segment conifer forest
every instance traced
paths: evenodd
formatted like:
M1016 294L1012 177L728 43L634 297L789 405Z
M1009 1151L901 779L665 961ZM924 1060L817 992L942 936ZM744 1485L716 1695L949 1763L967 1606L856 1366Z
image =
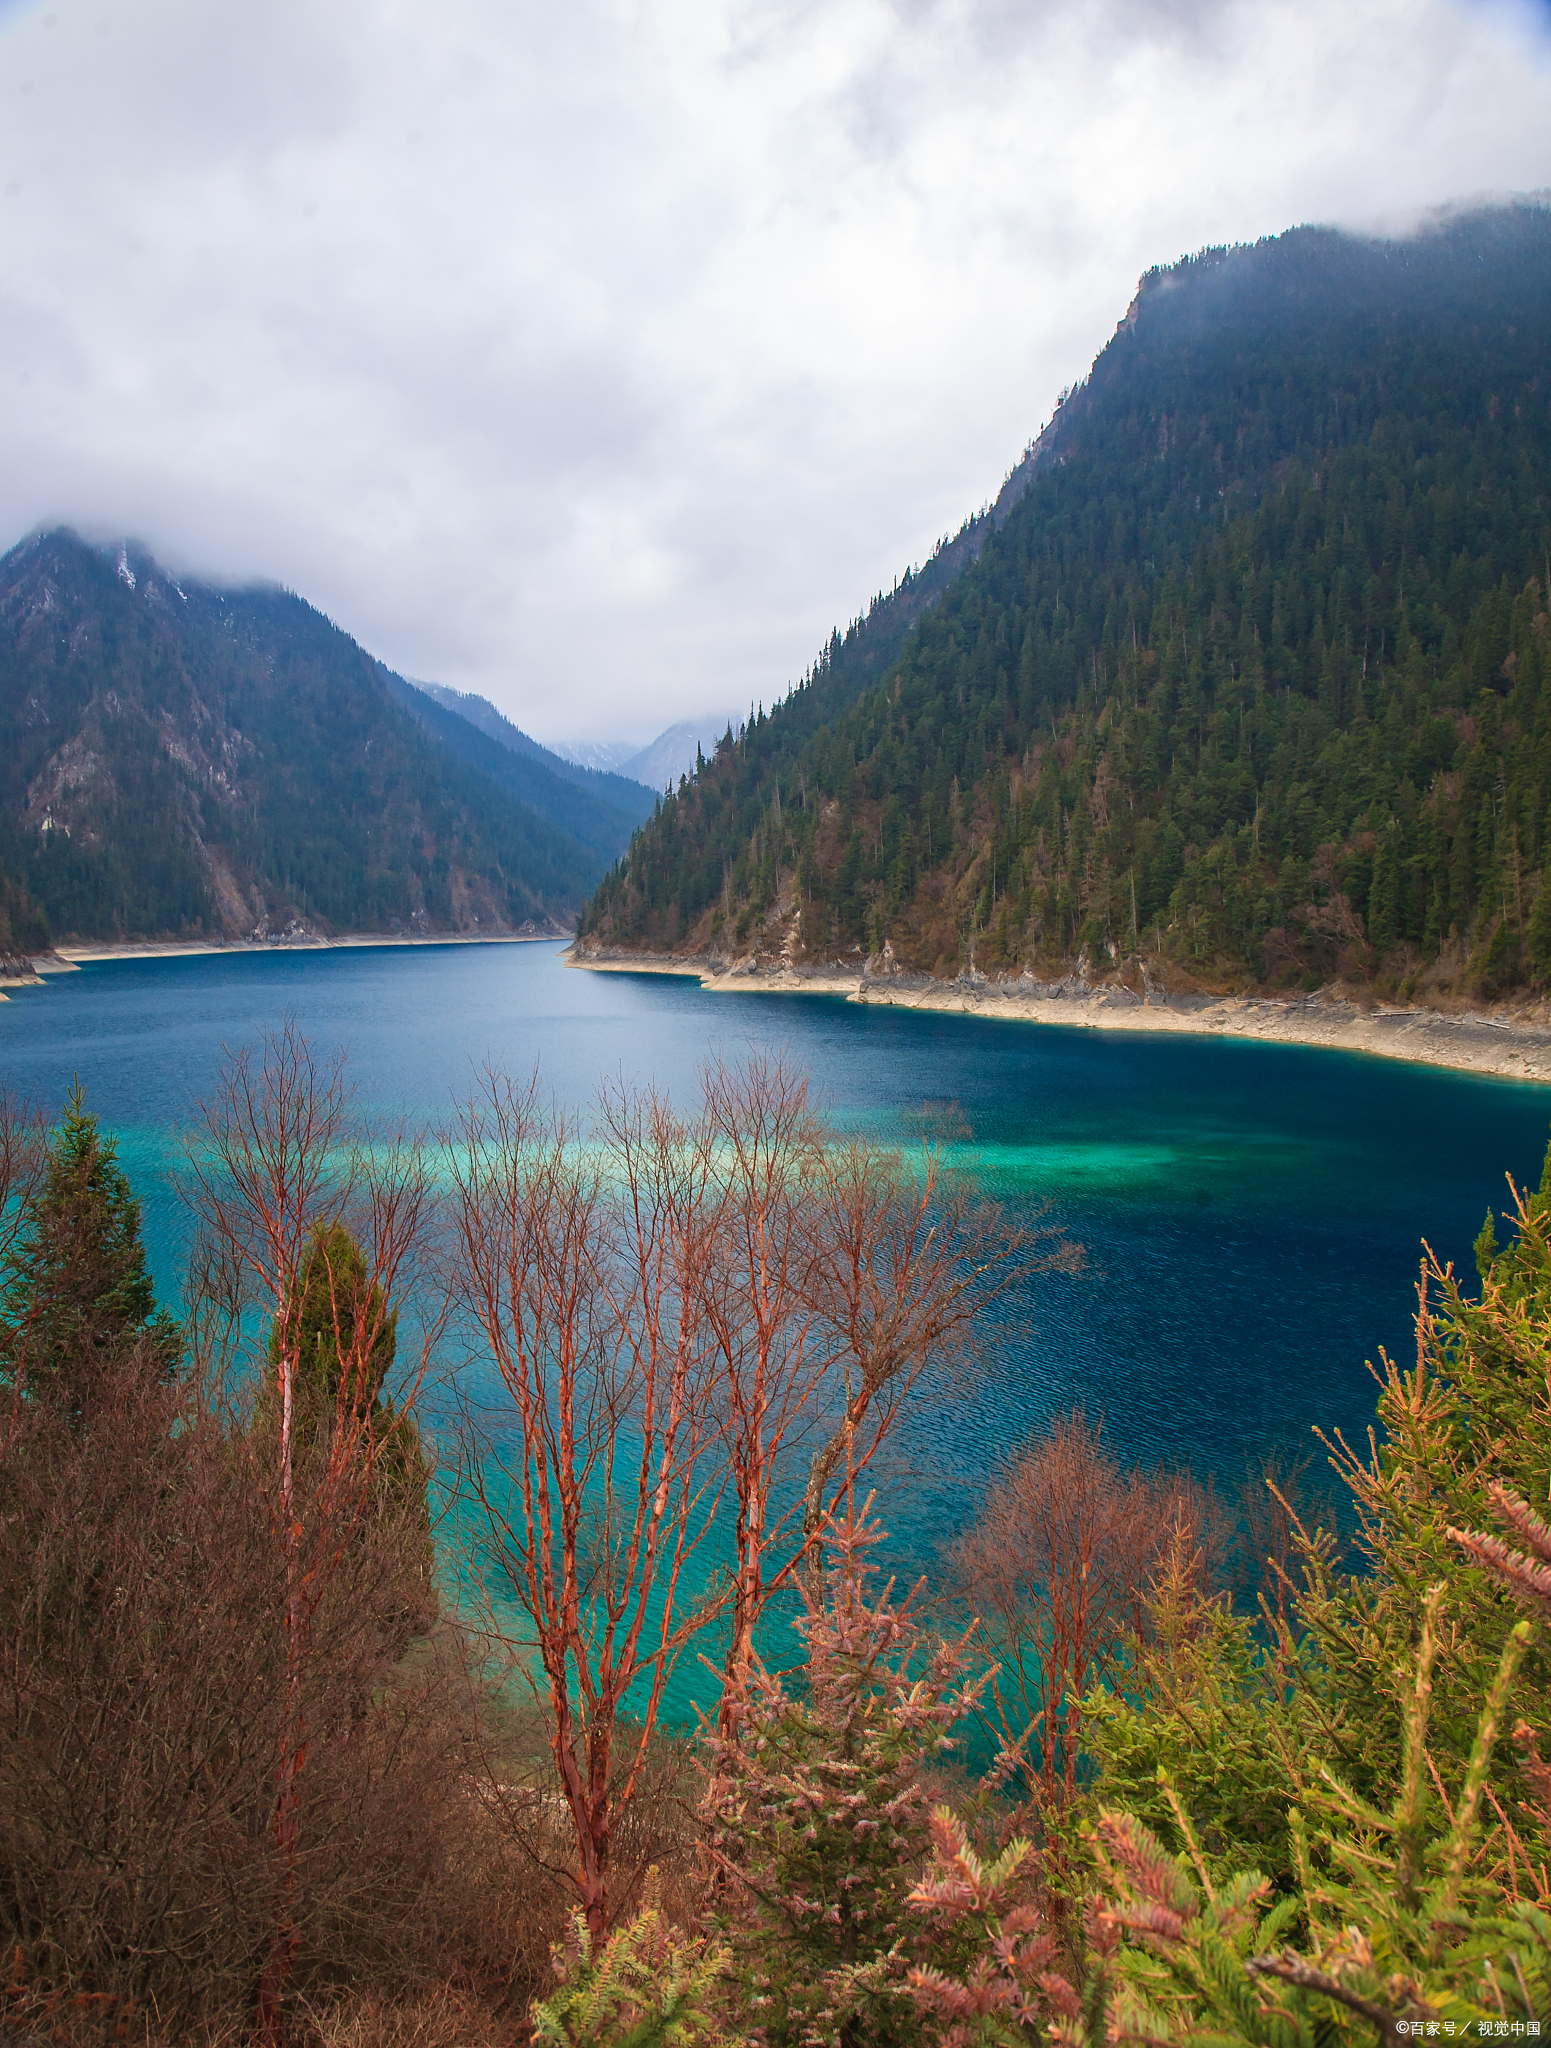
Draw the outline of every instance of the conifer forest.
M805 963L889 961L939 976L1085 973L1182 987L1294 990L1341 982L1408 997L1543 989L1551 972L1551 892L1541 890L1551 784L1547 596L1551 565L1551 215L1530 206L1469 218L1411 243L1369 244L1313 228L1148 274L1115 337L984 514L954 542L956 573L932 562L834 638L796 689L738 729L641 831L582 916L590 945Z

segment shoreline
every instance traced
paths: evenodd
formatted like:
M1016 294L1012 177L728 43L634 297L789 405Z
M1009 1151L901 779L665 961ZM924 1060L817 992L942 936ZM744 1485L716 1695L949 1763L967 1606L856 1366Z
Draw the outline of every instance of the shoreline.
M569 935L562 931L501 933L451 933L408 936L356 933L327 938L312 935L269 940L101 942L62 946L32 958L31 975L0 979L0 1002L7 1000L5 989L41 986L52 976L77 971L82 965L127 960L187 958L221 954L303 952L324 950L545 943L564 943Z
M1298 997L1135 994L1122 987L1068 980L1043 985L1028 978L996 983L975 974L944 983L919 974L857 970L808 971L705 958L577 955L573 940L561 957L564 966L593 972L660 975L693 979L710 994L834 995L861 1006L890 1007L1080 1029L1179 1033L1349 1051L1493 1077L1551 1085L1551 1016L1542 1024L1507 1015L1375 1003L1371 1008L1320 993ZM527 931L503 934L376 935L367 933L269 940L132 942L68 945L34 959L32 976L0 982L0 1003L9 989L43 986L52 975L78 971L85 964L223 954L357 949L565 943L567 933Z
M1287 999L1265 996L1137 996L1127 990L1070 981L1042 984L1027 979L995 984L980 977L942 984L925 976L760 969L714 961L578 956L572 947L563 956L565 966L595 972L643 973L695 978L708 993L837 995L853 1003L1084 1029L1180 1033L1350 1051L1488 1076L1551 1084L1551 1027L1469 1011L1460 1013L1378 1004L1367 1010L1346 999L1313 995Z

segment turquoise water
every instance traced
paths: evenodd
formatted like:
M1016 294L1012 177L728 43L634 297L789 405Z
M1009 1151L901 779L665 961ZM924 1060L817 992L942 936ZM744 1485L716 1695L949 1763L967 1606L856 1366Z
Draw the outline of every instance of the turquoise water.
M989 1467L1052 1412L1078 1401L1104 1411L1113 1441L1127 1455L1180 1457L1234 1482L1248 1457L1277 1444L1305 1445L1313 1422L1362 1430L1372 1411L1365 1361L1384 1346L1405 1351L1420 1238L1465 1264L1486 1203L1505 1199L1503 1172L1537 1179L1551 1115L1551 1088L1444 1073L1359 1055L1170 1035L1114 1034L857 1007L832 998L705 994L692 980L572 972L548 945L279 953L94 964L0 1005L0 1079L53 1107L78 1073L136 1181L160 1285L174 1293L184 1222L169 1180L172 1134L216 1075L222 1052L293 1013L320 1047L345 1047L364 1100L433 1117L443 1114L487 1057L525 1073L535 1062L560 1097L580 1104L606 1072L653 1080L689 1100L698 1062L714 1047L734 1055L748 1041L785 1047L808 1072L837 1123L906 1136L948 1113L961 1120L954 1155L1017 1215L1044 1205L1086 1249L1082 1273L1045 1276L997 1309L973 1386L925 1385L900 1438L883 1509L921 1558L970 1511Z

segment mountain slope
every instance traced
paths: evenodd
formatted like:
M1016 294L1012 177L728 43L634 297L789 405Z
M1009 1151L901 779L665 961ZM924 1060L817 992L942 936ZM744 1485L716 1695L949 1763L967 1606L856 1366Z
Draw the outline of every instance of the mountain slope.
M383 668L382 677L391 697L434 738L440 746L576 841L602 869L627 847L633 831L651 807L646 791L638 791L627 807L568 776L550 771L536 743L531 754L512 748L417 686Z
M1201 987L1317 985L1336 977L1389 990L1498 993L1551 974L1551 891L1539 887L1551 795L1551 673L1545 598L1551 504L1551 212L1527 204L1463 218L1401 244L1308 229L1150 273L1092 374L1013 473L991 516L968 527L945 591L891 633L888 601L830 650L793 696L735 740L641 835L584 912L586 944L807 960L889 960L933 972L1147 974Z
M47 922L20 884L0 869L0 977L27 972L31 956L48 950L52 942Z
M702 752L701 741L694 728L684 723L678 723L666 729L645 747L628 758L621 769L653 793L674 787L682 776L694 774Z
M600 857L445 750L394 702L379 664L303 600L274 589L222 591L177 582L137 552L109 559L63 529L27 540L0 561L0 865L18 878L61 939L197 934L232 937L298 931L506 930L564 919L599 874Z
M418 693L430 698L446 712L452 713L510 752L538 764L552 776L576 785L601 805L618 813L630 827L641 822L652 810L653 789L624 774L578 762L542 746L500 713L486 698L438 684L408 679ZM628 841L628 828L620 842Z

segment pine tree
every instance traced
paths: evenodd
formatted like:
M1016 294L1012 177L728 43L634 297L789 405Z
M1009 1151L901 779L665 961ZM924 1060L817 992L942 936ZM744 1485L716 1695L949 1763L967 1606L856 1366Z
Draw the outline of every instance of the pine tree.
M278 1362L285 1337L294 1340L297 1360L295 1442L304 1455L328 1444L342 1421L365 1421L372 1450L372 1498L378 1508L404 1515L419 1548L426 1612L411 1619L413 1632L423 1627L435 1608L428 1464L415 1420L397 1409L384 1389L396 1355L397 1313L389 1307L380 1285L370 1280L364 1255L346 1227L336 1219L316 1226L302 1261L301 1282L286 1329L278 1321L271 1331L269 1349L271 1373L259 1395L256 1418L261 1427L273 1416L278 1395Z
M338 1220L316 1226L303 1259L301 1287L285 1330L278 1321L270 1337L270 1364L276 1367L285 1336L294 1341L298 1365L297 1388L302 1435L315 1438L340 1401L353 1416L370 1416L375 1427L388 1408L381 1391L396 1356L397 1315L388 1309L380 1286L369 1284L364 1256L347 1229ZM343 1362L354 1350L357 1331L372 1337L364 1368L353 1370Z
M140 1206L117 1159L114 1139L103 1136L78 1084L70 1095L63 1120L51 1136L42 1186L27 1202L23 1227L0 1301L0 1374L31 1393L56 1392L77 1414L103 1376L135 1351L164 1377L174 1374L182 1358L182 1337L176 1321L158 1306L141 1239Z
M1527 934L1527 950L1535 976L1543 985L1551 980L1551 864L1537 892L1529 920Z
M1499 1247L1496 1234L1494 1213L1489 1206L1486 1212L1484 1223L1473 1244L1474 1257L1478 1275L1484 1283L1488 1278Z
M877 1528L831 1526L824 1599L795 1624L806 1642L807 1664L800 1687L757 1664L733 1739L712 1744L713 1776L704 1807L712 1859L730 1882L736 1917L733 1944L755 2040L771 2048L835 2043L847 2048L886 2048L920 2041L919 2022L906 1993L905 1972L916 1926L907 1901L910 1887L930 1851L930 1810L923 1769L955 1745L950 1731L970 1712L985 1682L968 1681L964 1645L927 1641L907 1601L894 1605L892 1582L868 1600L866 1550L880 1538Z

